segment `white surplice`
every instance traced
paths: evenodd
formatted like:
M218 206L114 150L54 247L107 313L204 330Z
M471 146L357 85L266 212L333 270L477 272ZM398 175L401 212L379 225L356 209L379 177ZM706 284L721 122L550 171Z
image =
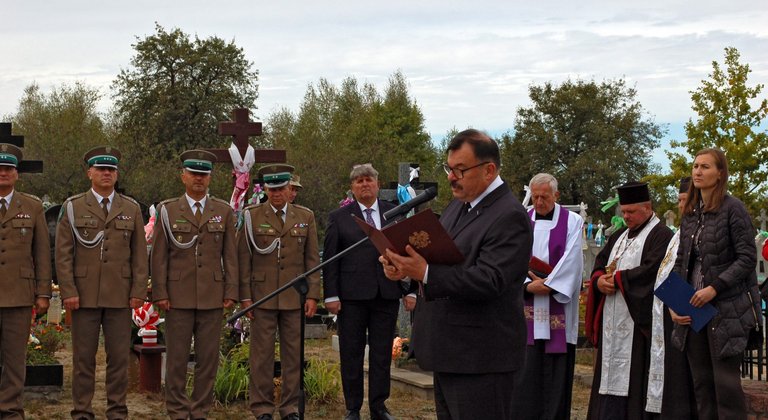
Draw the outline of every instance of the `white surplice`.
M576 213L568 211L567 234L565 252L544 283L556 292L553 296L556 301L564 305L566 329L566 343L577 344L579 315L579 294L582 283L583 269L582 235L583 219ZM555 204L553 220L535 220L535 211L531 218L535 221L533 237L532 255L549 264L549 244L550 232L557 225L560 215L560 205ZM550 339L549 295L534 295L534 339Z
M628 396L630 367L632 362L632 351L634 328L634 322L631 317L627 304L618 287L615 294L606 296L602 317L601 370L599 393L603 395ZM629 230L625 230L614 244L608 262L612 262L618 257L616 271L628 270L637 267L641 264L643 250L646 239L651 231L659 222L658 217L654 214L644 228L633 238L628 238Z

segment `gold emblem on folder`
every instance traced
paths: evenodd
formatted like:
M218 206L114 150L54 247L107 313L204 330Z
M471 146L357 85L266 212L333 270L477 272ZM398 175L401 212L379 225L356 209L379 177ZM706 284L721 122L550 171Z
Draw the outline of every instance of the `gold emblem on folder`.
M417 231L413 233L409 236L409 242L414 248L418 249L422 249L428 247L431 243L429 233L423 231Z

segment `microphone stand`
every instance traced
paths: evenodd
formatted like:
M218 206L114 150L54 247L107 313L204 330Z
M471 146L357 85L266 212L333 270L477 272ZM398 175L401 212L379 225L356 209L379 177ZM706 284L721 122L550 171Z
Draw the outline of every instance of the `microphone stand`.
M233 324L238 319L253 309L258 307L286 290L293 288L299 293L300 299L300 309L303 313L308 288L307 277L319 270L326 265L344 256L370 239L366 236L327 260L324 259L320 264L315 267L296 277L289 282L270 293L247 307L236 312L227 319L227 323ZM305 329L305 317L302 312L300 331L301 336L300 349L300 376L299 399L299 416L301 420L304 420L305 402L304 377L304 366L305 362L304 351ZM392 219L392 224L400 222L407 212Z

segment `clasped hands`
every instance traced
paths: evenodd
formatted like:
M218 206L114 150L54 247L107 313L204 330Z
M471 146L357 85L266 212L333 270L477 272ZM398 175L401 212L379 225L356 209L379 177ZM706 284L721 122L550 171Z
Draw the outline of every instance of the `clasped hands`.
M600 275L597 280L597 287L600 292L606 295L612 295L616 293L616 289L614 277L614 273L605 273L607 274Z

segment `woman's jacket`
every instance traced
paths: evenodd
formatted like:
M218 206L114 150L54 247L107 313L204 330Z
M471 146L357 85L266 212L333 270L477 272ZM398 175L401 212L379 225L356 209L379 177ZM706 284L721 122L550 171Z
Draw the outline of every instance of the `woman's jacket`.
M705 328L708 328L708 335L713 344L713 350L721 359L742 353L746 348L749 331L755 327L760 319L756 269L757 258L755 240L756 231L743 203L730 195L726 195L722 204L718 210L701 214L704 227L701 233L700 248L703 279L703 287L711 286L716 290L717 294L710 303L719 311ZM702 210L697 205L692 214L684 215L681 222L680 244L674 270L684 279L691 281L689 272L693 267L693 242ZM672 336L672 342L680 351L684 349L689 326L675 324Z

